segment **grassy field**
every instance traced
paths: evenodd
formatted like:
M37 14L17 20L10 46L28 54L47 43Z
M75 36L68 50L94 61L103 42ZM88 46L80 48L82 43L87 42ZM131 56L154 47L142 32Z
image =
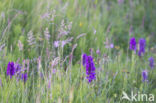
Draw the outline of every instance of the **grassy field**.
M156 103L156 41L156 0L0 0L0 103L136 103ZM130 98L126 99L122 98L127 95Z

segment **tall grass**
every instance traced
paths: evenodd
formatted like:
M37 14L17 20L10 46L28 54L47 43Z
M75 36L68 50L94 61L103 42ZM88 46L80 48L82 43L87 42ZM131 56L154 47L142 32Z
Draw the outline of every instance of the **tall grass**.
M156 41L155 36L156 18L155 9L156 1L152 0L151 1L143 0L126 0L122 3L120 3L116 0L112 1L106 0L21 0L1 0L0 3L0 61L0 102L3 103L76 103L125 103L129 101L121 101L122 91L126 91L129 95L132 91L149 94L156 94L156 74L156 69L150 69L148 58L151 57L155 57L156 49L155 45ZM89 84L86 78L86 70L82 63L82 59L81 54L86 53L93 56L96 69L96 80L90 83ZM18 80L16 75L10 78L6 75L7 65L9 61L17 62L22 65L22 70L27 69L23 72L28 72L28 79L25 83L20 79ZM129 39L132 37L136 37L137 42L141 38L146 38L146 52L143 57L139 57L136 53L129 50ZM142 82L142 71L146 69L148 70L148 82ZM100 49L100 54L95 52ZM56 45L57 40L59 45L57 48ZM109 47L112 43L115 47Z

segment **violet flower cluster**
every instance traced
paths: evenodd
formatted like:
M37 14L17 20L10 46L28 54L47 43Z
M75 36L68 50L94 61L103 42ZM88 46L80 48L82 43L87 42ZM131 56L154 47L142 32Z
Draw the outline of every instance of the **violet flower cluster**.
M140 38L139 41L138 45L139 44L138 56L140 56L140 57L144 55L145 54L146 40L144 38ZM131 39L130 37L129 48L130 50L135 51L136 51L136 47L137 49L136 44L137 44L135 38L136 37L132 37ZM142 73L142 80L143 82L148 81L148 74L147 70L143 70ZM151 57L149 59L149 65L152 70L154 67L154 59L155 58Z
M145 52L146 42L146 40L142 38L139 40L139 49L138 54L139 56L143 56Z
M14 62L9 62L7 68L7 76L10 76L11 79L13 75L14 77L16 70L16 69L14 65Z
M140 38L139 43L139 47L138 54L139 56L143 56L145 52L146 42L146 40L142 38ZM137 47L136 45L137 45L135 37L131 37L133 38L130 38L129 47L130 50L135 51L136 51Z
M152 70L154 67L154 59L155 58L151 57L149 59L149 65Z
M7 76L11 76L9 77L11 78L16 75L19 77L17 78L21 78L25 83L26 81L28 77L27 78L27 73L21 73L21 68L20 64L12 62L9 62L7 66L7 71L6 72Z
M87 54L83 54L82 57L83 60L82 61L83 66L85 66L87 57Z
M143 82L147 82L148 80L148 74L147 70L143 70L145 71L142 71L142 80Z
M129 48L131 49L129 50L133 50L136 51L136 42L135 37L133 37L130 39L130 43L128 44L130 44Z
M26 82L28 77L27 73L23 73L21 76L21 79L25 82Z
M92 56L88 56L85 54L82 55L83 59L82 57L83 61L82 62L84 67L86 67L86 78L87 78L89 83L90 83L94 80L96 79L96 75L95 70L96 70L95 65L93 59L93 57Z

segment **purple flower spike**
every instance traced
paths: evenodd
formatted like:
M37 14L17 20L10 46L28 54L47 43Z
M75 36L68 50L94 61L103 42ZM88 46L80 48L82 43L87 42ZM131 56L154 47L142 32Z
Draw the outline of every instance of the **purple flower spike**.
M144 70L142 73L142 80L143 82L148 81L148 74L147 70Z
M93 81L91 80L95 80L96 78L95 73L96 75L95 70L96 70L92 56L87 56L86 63L86 73L89 84L90 83Z
M149 59L149 65L151 68L152 70L154 67L154 59L155 58L151 57Z
M27 73L23 73L21 76L21 78L24 82L25 83L26 82L28 77Z
M139 50L138 54L139 56L143 56L145 52L146 40L142 38L139 40Z
M7 76L10 76L11 79L13 75L15 75L16 70L14 66L14 62L9 62L7 68Z
M131 51L132 50L136 51L136 42L135 37L132 37L130 40L129 46L130 45L129 47Z
M87 54L84 53L82 56L82 62L83 66L85 66L87 57Z

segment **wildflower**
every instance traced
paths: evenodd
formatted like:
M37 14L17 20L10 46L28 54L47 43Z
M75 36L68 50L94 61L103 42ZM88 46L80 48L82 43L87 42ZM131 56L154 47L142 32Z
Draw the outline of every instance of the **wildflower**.
M52 69L52 74L56 74L57 70L56 69Z
M81 28L83 24L82 23L81 21L79 24L79 25Z
M41 16L42 19L45 19L49 21L54 21L54 19L56 16L56 11L54 10L50 12L50 11L47 12L42 15Z
M82 63L84 67L86 63L87 54L84 53L82 56Z
M139 50L138 55L141 56L145 53L146 40L142 38L139 40Z
M55 57L57 58L53 58L55 59L51 61L51 67L52 69L59 63L60 59L59 57Z
M100 50L98 48L96 51L96 54L100 55Z
M26 82L28 77L27 73L23 73L21 76L21 78L24 82L25 83Z
M136 42L135 37L132 37L130 40L129 44L130 46L129 45L130 50L132 50L136 51Z
M62 41L61 44L62 48L68 43L66 41Z
M67 44L71 42L73 39L73 37L69 38L65 40L61 41L61 44L62 48Z
M149 65L151 68L152 70L154 67L154 59L155 58L151 57L149 59Z
M144 70L142 73L142 81L144 82L149 80L147 80L148 78L148 74L147 70Z
M112 42L110 45L110 48L114 48L114 44Z
M110 42L110 41L107 37L105 43L104 41L105 47L106 48L114 48L114 44Z
M95 70L96 69L94 63L92 56L87 56L86 61L86 73L88 81L89 83L93 82L91 81L96 79L95 73L96 75Z
M60 41L55 41L54 44L55 49L56 48L59 47Z
M15 76L16 69L15 71L14 62L9 62L7 68L7 76L10 76L11 79L14 74Z
M120 48L120 46L115 46L115 49L119 50Z

